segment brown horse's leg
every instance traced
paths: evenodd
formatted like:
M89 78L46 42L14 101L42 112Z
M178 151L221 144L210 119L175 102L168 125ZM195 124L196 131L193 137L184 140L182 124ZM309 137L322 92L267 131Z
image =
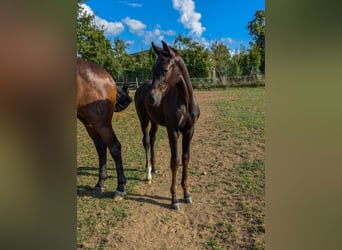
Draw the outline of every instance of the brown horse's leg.
M107 178L107 169L106 165L107 161L107 156L106 152L107 146L105 143L97 133L93 126L91 126L81 119L80 119L83 123L89 135L92 139L95 145L98 154L99 162L99 178L98 182L95 187L97 192L99 191L102 192L104 187L104 182Z
M150 138L148 135L148 127L149 121L147 120L141 120L141 127L143 134L143 139L142 139L145 152L145 159L146 159L145 163L146 175L146 180L147 180L149 184L151 184L152 178L151 172L151 168L149 165L149 158L150 142Z
M172 203L171 205L173 209L180 210L179 203L179 202L176 197L177 189L176 181L176 177L178 166L178 152L177 145L178 135L177 131L168 129L169 145L170 143L171 155L170 166L172 173L172 182L170 190L172 195Z
M98 136L97 135L96 140L94 140L95 146L99 156L99 179L97 185L96 183L96 187L100 188L101 192L104 187L104 182L107 178L107 165L106 167L107 159L107 150L106 152L107 146L102 139Z
M158 125L154 122L152 122L151 128L149 132L150 141L151 151L151 158L152 172L153 174L157 174L159 172L155 166L155 156L154 145L156 137L156 133L158 129Z
M182 178L182 185L184 193L184 199L186 203L192 203L192 200L191 195L188 189L188 184L187 180L188 174L188 167L190 156L190 146L194 131L194 127L193 127L183 132L182 147L182 163L183 167Z
M123 198L125 194L124 190L124 186L126 182L126 179L124 175L124 172L122 164L121 149L121 145L114 132L111 125L107 125L105 126L101 126L96 128L97 133L99 134L108 147L113 158L115 162L117 177L118 186L117 187L115 199L119 200Z

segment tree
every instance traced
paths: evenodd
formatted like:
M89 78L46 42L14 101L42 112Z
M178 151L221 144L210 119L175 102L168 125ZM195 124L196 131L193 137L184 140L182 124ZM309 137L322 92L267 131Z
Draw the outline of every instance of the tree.
M256 46L255 48L259 51L261 57L260 60L260 64L259 68L262 74L266 73L265 72L265 11L261 10L257 10L255 13L253 20L248 23L247 27L251 36L254 41L255 42L251 43L251 47Z
M183 59L186 65L191 78L198 77L198 78L202 77L204 78L209 77L210 73L210 54L209 50L199 44L198 42L194 41L189 37L185 37L181 35L178 35L174 42L174 45Z
M261 56L259 48L255 45L253 45L249 52L249 56L250 68L250 74L255 75L259 74L261 69Z
M230 57L230 53L228 47L224 44L217 41L215 41L212 45L211 49L212 55L212 63L215 70L216 74L222 84L222 78L228 74L228 69Z
M111 75L117 75L120 70L120 66L119 61L114 59L114 52L111 44L109 40L104 36L104 32L98 28L95 24L95 20L94 16L89 14L84 11L81 5L82 1L81 0L77 0L78 7L77 24L77 54L83 58L90 61L94 62L100 65L106 69Z
M241 71L241 75L245 76L250 74L251 70L250 58L249 57L248 52L244 51L241 51L239 55L238 61Z
M118 77L123 75L127 75L132 69L133 64L134 66L134 58L130 57L126 51L127 47L129 46L125 43L126 42L118 37L114 39L113 50L113 56L118 65L117 66L117 73Z
M247 51L243 50L238 54L237 58L240 69L240 74L245 76L250 75L255 75L260 73L261 57L261 56L258 49L256 45L253 45L252 48Z
M239 55L237 52L230 60L228 66L228 75L231 76L237 76L241 75L242 72L241 69L239 62Z

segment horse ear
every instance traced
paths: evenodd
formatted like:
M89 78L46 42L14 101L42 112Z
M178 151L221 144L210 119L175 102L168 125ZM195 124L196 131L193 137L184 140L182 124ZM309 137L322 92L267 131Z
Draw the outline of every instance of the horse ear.
M157 46L152 42L151 44L153 49L157 55L160 55L162 51L162 48L161 48Z
M162 42L162 43L164 51L166 51L170 56L171 57L175 57L177 54L177 50L168 45L163 41Z

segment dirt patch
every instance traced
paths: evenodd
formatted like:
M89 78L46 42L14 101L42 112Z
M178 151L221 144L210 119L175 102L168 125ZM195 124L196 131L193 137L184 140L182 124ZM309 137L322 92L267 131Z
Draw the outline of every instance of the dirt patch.
M241 154L231 150L236 142L223 139L223 133L228 133L215 127L214 123L218 115L212 103L224 97L218 92L212 91L208 92L195 92L201 109L201 116L195 128L195 132L191 147L191 155L189 167L189 184L193 199L193 204L180 203L181 211L170 210L171 198L170 190L171 180L171 172L169 168L170 151L167 139L161 141L157 150L157 165L162 172L154 178L151 185L143 182L135 187L134 193L129 193L126 198L127 208L127 217L117 226L110 229L107 239L107 248L116 249L248 249L252 246L257 249L258 243L261 249L264 245L263 221L253 222L253 209L263 210L264 201L260 200L260 207L248 206L250 197L242 196L231 191L233 187L232 167L245 162L264 159L265 153L263 147L259 147L256 143L246 143L244 147L246 154ZM180 167L177 174L178 180L178 199L182 198L183 194L180 182L182 168ZM260 215L264 216L264 211L257 211Z

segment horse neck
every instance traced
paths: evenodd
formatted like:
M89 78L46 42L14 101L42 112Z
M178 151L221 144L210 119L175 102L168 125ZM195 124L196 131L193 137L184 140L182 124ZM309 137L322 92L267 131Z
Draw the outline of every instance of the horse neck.
M183 60L181 58L179 61L179 66L181 70L182 76L182 80L185 86L185 93L188 98L189 103L188 104L188 109L190 113L191 113L193 102L193 91L190 79L189 73L185 65Z

